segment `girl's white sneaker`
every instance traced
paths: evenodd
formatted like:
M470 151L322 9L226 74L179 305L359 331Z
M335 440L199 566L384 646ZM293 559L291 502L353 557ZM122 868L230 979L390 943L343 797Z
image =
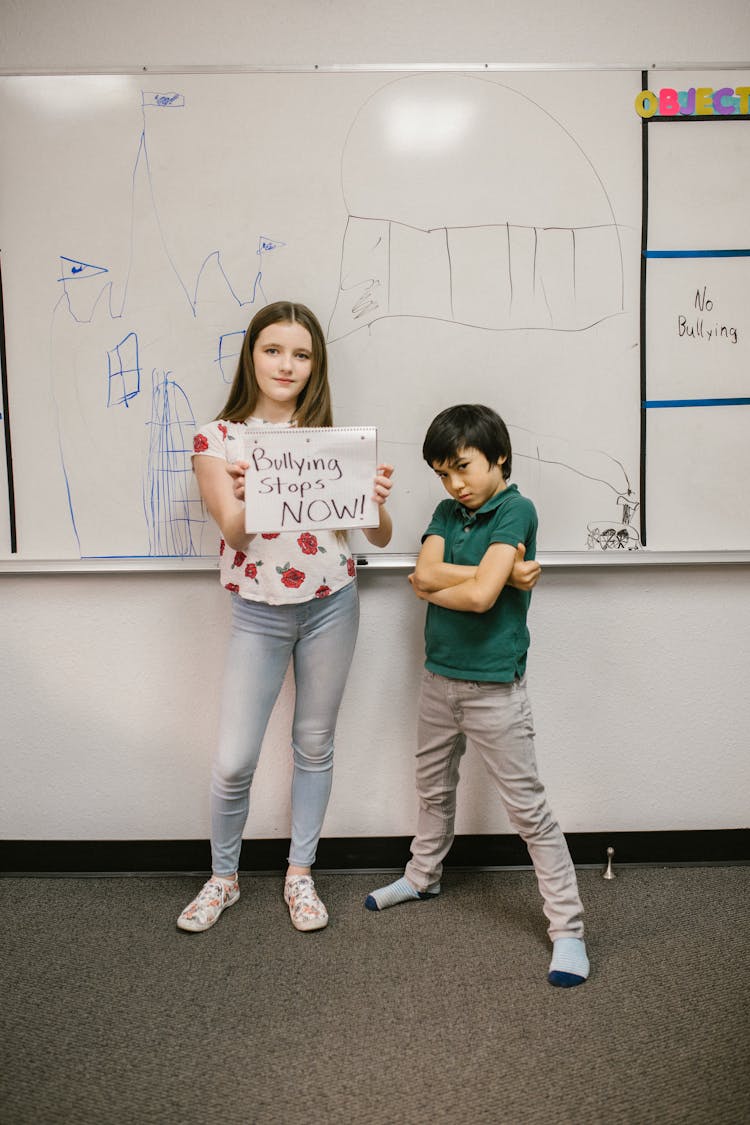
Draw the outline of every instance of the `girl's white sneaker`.
M178 928L192 932L205 931L215 924L223 911L239 899L240 893L238 881L229 882L212 876L205 884L197 896L183 911L177 919Z
M284 898L288 905L292 923L297 930L304 931L310 931L324 928L328 922L328 914L326 909L317 894L312 877L308 875L293 875L285 877Z

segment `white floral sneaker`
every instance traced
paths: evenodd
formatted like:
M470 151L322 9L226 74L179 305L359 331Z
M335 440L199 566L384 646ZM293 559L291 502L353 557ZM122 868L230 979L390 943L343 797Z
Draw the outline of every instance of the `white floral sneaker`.
M326 909L317 894L312 877L308 875L293 875L285 877L284 898L288 905L292 923L297 930L304 931L310 931L324 928L328 922L328 914Z
M240 898L239 881L227 882L212 876L205 884L198 895L183 911L177 919L177 925L180 929L193 932L205 931L215 924L224 909L236 902Z

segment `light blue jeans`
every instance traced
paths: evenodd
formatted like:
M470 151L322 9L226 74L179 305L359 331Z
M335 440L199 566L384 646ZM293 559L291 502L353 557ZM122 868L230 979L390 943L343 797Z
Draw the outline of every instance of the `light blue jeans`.
M335 727L358 632L359 605L356 581L325 598L287 605L270 605L233 596L231 632L220 716L218 748L211 779L212 865L215 875L230 875L237 871L244 829L249 809L249 793L267 726L289 664L293 660L295 683L295 703L292 736L293 759L291 844L288 863L297 866L312 866L331 790Z

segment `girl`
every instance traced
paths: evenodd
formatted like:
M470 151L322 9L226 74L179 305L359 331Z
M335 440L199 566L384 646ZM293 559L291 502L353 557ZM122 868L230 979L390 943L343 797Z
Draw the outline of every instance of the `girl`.
M296 694L292 733L293 761L291 843L284 892L294 927L305 932L326 926L328 913L317 895L311 873L331 788L334 730L357 635L359 610L354 565L344 533L329 531L256 535L245 532L243 433L245 426L331 426L332 421L325 341L319 322L310 310L300 304L279 301L257 312L245 334L238 367L227 403L218 418L195 434L193 464L203 501L221 531L220 580L232 594L232 627L220 715L218 746L212 773L211 796L212 877L176 921L182 930L203 931L215 924L224 909L239 899L237 869L249 802L249 792L267 724L289 663L293 659ZM371 544L383 548L391 539L391 520L384 506L391 488L392 466L380 465L375 479L373 496L379 506L380 526L363 530Z

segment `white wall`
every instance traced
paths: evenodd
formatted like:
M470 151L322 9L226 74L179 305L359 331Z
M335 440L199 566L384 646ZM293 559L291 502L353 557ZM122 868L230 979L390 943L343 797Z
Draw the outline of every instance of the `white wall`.
M344 0L291 0L275 5L257 0L217 0L213 5L199 0L129 0L3 0L0 67L11 69L97 69L140 66L263 65L366 63L625 64L746 61L750 17L744 0L716 0L708 6L703 0L631 0L627 5L611 0L541 0L528 6L504 0L376 0L356 7Z
M4 723L0 832L6 839L193 838L208 836L206 789L229 602L212 572L189 574L1 575L0 705ZM530 682L537 726L540 769L566 831L732 828L748 826L750 695L745 684L750 658L750 567L617 568L548 569L532 603ZM374 3L360 10L344 0L290 2L276 8L242 0L225 0L212 6L179 0L121 3L84 0L4 0L0 70L21 71L290 64L483 62L513 64L620 64L740 62L738 52L750 44L747 0L616 4L582 0L574 4L505 5L492 0ZM327 835L408 835L414 823L412 760L416 692L421 656L422 607L410 595L404 574L373 571L361 578L362 630L339 726L334 794L325 829ZM248 835L288 835L288 750L291 686L287 685L271 726L257 780ZM458 826L460 833L509 830L475 763L466 761Z

